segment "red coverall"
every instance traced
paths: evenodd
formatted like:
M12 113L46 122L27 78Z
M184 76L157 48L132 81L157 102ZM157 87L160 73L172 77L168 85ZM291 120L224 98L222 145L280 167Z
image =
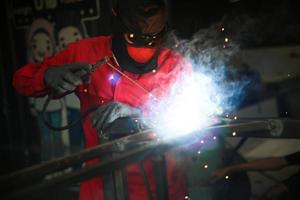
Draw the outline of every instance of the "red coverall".
M85 62L94 63L101 58L105 56L112 56L111 46L111 36L101 36L99 37L85 39L69 45L66 49L60 52L55 56L47 58L40 64L29 64L19 69L14 75L13 84L17 91L23 95L30 96L38 96L45 95L47 92L44 82L44 76L45 72L49 66L57 66L69 63ZM106 64L100 67L92 74L90 83L78 86L75 92L80 100L82 113L92 106L99 105L112 101L116 101L124 103L134 107L143 107L148 98L147 94L122 75L117 82L112 84L111 75L117 73ZM170 84L180 76L185 71L191 70L183 61L179 54L167 49L163 49L158 58L158 67L155 71L138 75L123 71L125 73L149 91L152 91L157 97L161 94L169 89ZM183 171L179 169L173 157L169 152L166 157L167 169L167 175L169 190L169 198L172 200L183 200L186 193L186 190ZM130 200L141 200L148 199L148 196L143 178L140 172L138 165L134 164L127 167L128 177L128 190ZM80 200L99 200L103 199L103 185L101 177L96 177L82 183L80 189ZM82 121L85 135L86 149L99 144L97 130L91 126L91 114ZM145 169L150 181L150 187L155 200L155 182L153 174L153 167L151 159L144 161ZM96 160L86 161L86 165L92 165ZM116 63L111 63L115 66L118 67Z

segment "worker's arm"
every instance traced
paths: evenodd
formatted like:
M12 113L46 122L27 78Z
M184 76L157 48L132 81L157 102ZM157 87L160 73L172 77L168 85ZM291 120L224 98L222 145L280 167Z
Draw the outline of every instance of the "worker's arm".
M72 91L80 83L80 76L86 72L80 70L87 68L86 64L78 66L78 64L72 65L75 52L77 46L73 45L69 45L66 49L51 57L45 58L42 63L34 63L28 64L16 71L13 78L13 84L17 91L21 94L27 96L43 96L50 93L55 93L55 95L60 95L68 91Z

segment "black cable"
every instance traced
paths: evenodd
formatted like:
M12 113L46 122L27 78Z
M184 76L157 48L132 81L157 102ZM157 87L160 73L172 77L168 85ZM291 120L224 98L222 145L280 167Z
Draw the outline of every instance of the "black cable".
M58 127L53 126L52 124L47 121L45 114L45 112L48 106L51 99L52 99L52 95L50 94L46 100L46 101L43 106L42 113L42 119L44 123L48 128L56 131L60 131L68 129L75 126L83 120L87 115L96 110L99 106L94 106L88 109L80 115L79 119L76 120L72 122L71 123L64 126Z

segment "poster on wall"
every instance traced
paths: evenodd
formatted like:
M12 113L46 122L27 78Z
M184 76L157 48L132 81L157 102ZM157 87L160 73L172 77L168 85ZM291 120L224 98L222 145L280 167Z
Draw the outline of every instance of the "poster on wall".
M87 21L99 20L100 16L100 0L13 0L13 21L15 28L20 29L24 28L28 28L33 22L37 18L43 18L52 22L56 23L62 20L70 15L77 18L83 29L85 35L89 36L88 35L86 24Z
M106 27L104 22L102 26L98 26L99 21L106 21L102 16L101 10L102 0L14 0L12 3L12 23L18 35L22 34L26 41L24 41L27 54L26 62L41 62L43 58L54 54L54 53L63 49L70 43L85 38L101 34L101 32L105 32ZM24 45L18 43L17 49Z
M22 36L23 40L17 38L19 41L15 43L17 50L22 57L26 54L24 62L29 63L41 63L45 57L49 57L62 50L69 44L85 38L97 35L105 27L98 26L98 22L102 20L103 13L101 13L102 5L103 1L99 0L12 0L12 23L16 35ZM39 128L41 148L40 152L41 162L49 160L75 152L81 149L83 144L83 133L81 127L64 131L58 134L46 127L42 119L42 114L43 106L48 96L36 98L29 98L29 106L32 115L36 117L37 124ZM53 126L60 127L78 119L80 115L79 109L80 105L78 98L73 93L63 98L51 101L45 112L46 118L51 121Z

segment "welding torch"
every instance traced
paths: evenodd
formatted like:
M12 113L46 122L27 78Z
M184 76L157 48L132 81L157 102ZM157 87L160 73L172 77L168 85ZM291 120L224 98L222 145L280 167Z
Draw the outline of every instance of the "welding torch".
M110 59L109 56L104 56L104 57L98 60L93 64L89 64L90 68L90 71L88 72L92 73L95 72L96 69L106 63L109 62Z
M59 127L53 126L51 123L47 121L45 114L45 112L51 100L55 98L55 94L54 92L50 92L43 106L42 113L42 118L44 122L45 125L49 128L56 131L59 131L68 129L78 124L84 118L90 113L97 109L98 107L99 106L95 106L90 108L86 111L80 115L79 119L76 120L67 125ZM85 82L90 79L88 78L92 75L91 74L95 72L97 68L101 67L104 64L109 62L110 58L109 56L105 56L93 63L88 64L88 72L83 74L82 73L80 70L74 71L75 75L80 76L80 79L84 82Z

